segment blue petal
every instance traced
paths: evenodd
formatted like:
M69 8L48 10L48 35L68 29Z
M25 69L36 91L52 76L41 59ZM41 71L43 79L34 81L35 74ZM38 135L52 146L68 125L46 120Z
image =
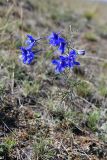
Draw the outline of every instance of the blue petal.
M35 43L34 41L33 43L31 43L27 46L26 47L27 50L30 50L34 47Z
M60 60L67 60L69 58L66 56L59 56Z
M78 62L74 62L75 65L80 65L80 63Z
M53 39L58 39L58 34L54 32L53 31L49 37L48 35L48 39L55 38Z
M58 60L52 60L52 64L57 65L61 62Z
M60 42L60 45L58 49L61 53L62 55L65 51L66 43L64 42Z
M73 48L69 53L69 56L73 57L71 56L76 56L77 53L76 52Z
M66 69L64 67L58 66L55 68L55 72L57 73L61 73Z
M27 34L28 41L29 40L32 42L36 41L35 40L35 38L31 35Z
M77 54L81 55L85 55L85 50L77 50Z
M27 50L26 48L22 47L20 48L22 52L22 54L21 58L24 64L30 64L34 58L34 52L30 51L32 50Z

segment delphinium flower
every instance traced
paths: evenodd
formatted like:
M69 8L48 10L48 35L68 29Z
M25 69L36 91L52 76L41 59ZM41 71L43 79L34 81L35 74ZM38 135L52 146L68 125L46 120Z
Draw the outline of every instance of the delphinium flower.
M59 59L52 60L52 64L56 65L55 70L56 73L60 73L63 72L68 65L67 61L64 59L67 59L67 57L61 56L59 56Z
M76 65L80 65L80 63L76 61L77 55L77 53L75 49L73 49L69 52L68 59L69 63L68 61L69 65L69 68L72 68Z
M59 59L52 60L52 64L56 65L55 70L56 73L60 73L63 72L66 68L70 68L69 69L74 67L76 65L80 65L80 63L76 61L77 53L73 48L69 53L68 55L63 56L59 56Z
M28 34L27 33L27 38L25 42L26 45L30 45L36 41L36 39L32 36Z
M50 44L55 47L58 47L58 49L62 55L65 51L66 45L67 43L65 39L59 36L61 34L59 33L52 32L50 36L48 36L49 44Z
M30 49L31 49L38 44L38 40L42 39L40 38L35 38L31 35L27 34L27 38L25 42L25 44L28 46L25 48Z
M20 57L23 63L26 64L31 64L32 60L33 62L34 56L34 52L30 51L32 50L27 50L26 48L22 47L20 48L21 50L22 55Z
M34 60L35 54L34 53L36 52L33 51L33 47L37 45L37 41L41 38L36 39L32 36L28 34L27 36L27 40L25 42L26 46L20 48L21 52L22 55L20 57L23 63L26 64L32 64L30 63Z
M53 46L59 46L59 34L54 32L53 32L48 36L49 44L51 44Z
M63 38L59 38L59 46L58 50L59 50L61 54L64 54L66 48L66 44L67 44L65 39Z

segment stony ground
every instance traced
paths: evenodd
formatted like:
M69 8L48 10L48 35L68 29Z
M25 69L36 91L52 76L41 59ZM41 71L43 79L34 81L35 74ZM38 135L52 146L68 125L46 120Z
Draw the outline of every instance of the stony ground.
M39 0L0 0L0 80L0 159L4 160L107 160L107 44L107 19L106 15L107 11L107 5L82 1L76 0L75 1L71 0L66 1L64 0ZM79 49L86 49L86 55L78 58L82 65L80 67L76 68L71 72L66 71L66 74L56 75L53 67L51 64L51 59L53 58L52 49L47 48L45 52L38 57L32 65L28 66L22 64L18 59L20 53L19 48L23 43L25 39L25 35L29 33L36 36L42 35L43 36L52 32L53 31L63 31L63 35L72 40L72 45Z

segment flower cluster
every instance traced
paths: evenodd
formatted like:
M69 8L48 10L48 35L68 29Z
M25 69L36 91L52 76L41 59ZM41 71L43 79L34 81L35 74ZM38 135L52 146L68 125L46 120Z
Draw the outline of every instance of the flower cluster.
M60 73L64 71L66 67L67 68L72 68L76 65L80 65L80 63L78 62L76 62L77 55L83 55L86 53L84 52L86 51L82 50L71 49L67 54L62 56L62 55L59 56L59 59L52 60L52 62L55 66L56 64L55 71L58 73ZM59 33L54 33L54 32L48 37L49 41L49 45L50 43L53 47L55 47L53 46L58 47L58 52L59 50L61 54L63 54L65 53L68 43L64 38L60 37L60 33L58 34Z
M59 59L56 59L52 60L52 64L54 64L56 66L55 69L56 72L59 73L63 72L66 68L72 69L75 65L80 65L80 63L76 61L77 55L84 55L85 53L85 51L83 50L77 50L70 47L71 48L67 53L66 50L69 46L68 45L68 44L67 40L65 38L61 37L61 33L58 33L52 32L49 36L45 37L49 44L53 47L55 47L60 54L58 58ZM21 49L21 54L22 52L21 58L24 64L32 64L30 63L34 60L35 56L35 53L37 53L33 51L33 47L37 45L38 44L38 40L43 39L41 38L36 39L30 35L27 35L27 40L25 42L26 46L24 47L19 48Z
M31 64L31 63L34 59L35 55L35 51L34 53L33 48L36 44L37 46L37 41L40 39L35 39L33 36L29 35L27 35L27 40L25 42L26 46L25 47L21 47L20 49L22 54L20 57L24 64Z

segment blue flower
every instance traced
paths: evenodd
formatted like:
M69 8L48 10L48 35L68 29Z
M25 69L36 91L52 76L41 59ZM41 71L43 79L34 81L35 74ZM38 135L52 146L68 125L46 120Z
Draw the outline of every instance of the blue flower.
M59 35L57 33L53 32L52 32L50 36L48 36L49 44L51 44L53 46L58 46L59 44Z
M30 44L35 42L36 39L31 35L27 34L27 40L25 42L26 45L30 45Z
M80 63L78 62L76 62L77 54L76 50L72 49L69 53L68 57L69 61L69 68L72 68L76 65L80 65Z
M69 53L69 55L65 56L59 56L59 59L53 60L52 59L52 64L56 65L55 71L57 72L55 73L60 73L64 71L66 69L64 68L69 68L69 69L74 67L76 65L80 65L80 63L76 61L76 59L77 55L76 57L77 54L75 50L71 50Z
M34 52L30 51L32 50L27 50L26 48L22 47L20 48L22 53L21 57L21 61L22 60L24 64L31 64L32 60L33 62L34 56Z
M62 55L65 51L66 45L67 44L65 39L61 37L60 37L58 33L52 32L50 36L48 36L49 44L51 44L53 46L58 47L58 49L61 53Z
M66 63L68 62L64 61L66 60L60 57L60 59L52 60L52 64L56 65L55 71L56 73L60 73L64 71L68 64Z
M36 39L31 35L28 34L27 36L27 40L25 42L26 46L27 44L26 48L27 50L31 50L36 44L37 46L37 41L41 38Z
M33 48L36 44L37 46L37 41L41 39L41 38L36 39L32 36L28 34L27 36L27 40L25 42L26 46L25 47L21 47L20 49L22 54L20 57L24 64L31 64L31 63L33 60L35 56L33 55L36 53L42 50L36 50L32 51Z
M67 44L64 38L59 38L59 48L58 49L61 53L62 55L64 53L66 48L66 44Z

